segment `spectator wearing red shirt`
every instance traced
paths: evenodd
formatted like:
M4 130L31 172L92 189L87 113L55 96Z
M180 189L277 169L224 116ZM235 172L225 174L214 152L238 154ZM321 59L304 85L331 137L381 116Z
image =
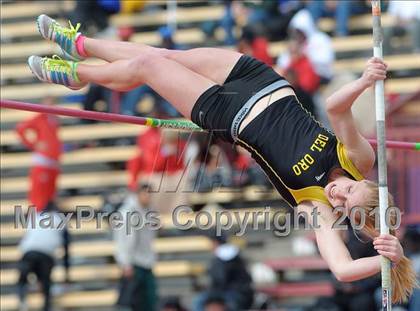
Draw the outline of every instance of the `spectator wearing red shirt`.
M319 117L316 112L313 96L319 88L321 83L321 77L317 74L311 61L305 53L305 46L304 39L299 32L294 32L294 35L289 42L287 54L288 54L289 60L285 67L277 65L276 70L289 81L294 88L297 97L305 109L316 117Z
M161 130L157 128L151 128L137 137L137 153L134 157L127 161L127 168L129 176L129 181L128 185L129 189L135 191L137 187L138 181L140 174L149 175L160 172L172 174L180 170L184 169L183 153L186 143L182 140L178 139L178 135L173 133L167 133L163 134Z
M274 65L273 64L273 57L269 53L268 49L269 45L268 39L261 35L257 35L254 30L253 30L246 27L243 29L243 33L238 44L238 51L244 54L249 55L265 63L270 66Z
M46 207L47 203L54 200L56 193L56 184L59 173L59 161L62 150L62 144L58 136L59 122L57 116L41 113L32 118L17 124L16 131L23 144L30 150L33 151L32 164L29 176L31 185L29 190L28 199L31 205L35 206L37 211L41 211ZM55 105L55 98L48 97L43 100L43 105ZM28 134L29 132L33 132L35 136L32 140Z
M287 76L288 72L293 72L296 78L296 82L301 89L306 92L310 94L314 94L319 87L320 83L320 78L315 71L309 59L303 52L303 48L300 42L296 40L292 40L289 44L289 52L291 56L290 62L285 69L285 75Z

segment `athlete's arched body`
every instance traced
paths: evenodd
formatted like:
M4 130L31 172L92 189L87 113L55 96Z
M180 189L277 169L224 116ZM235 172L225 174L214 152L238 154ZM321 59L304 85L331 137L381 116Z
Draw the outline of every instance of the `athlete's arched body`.
M292 205L309 214L316 208L320 214L318 221L319 228L315 230L319 251L339 281L353 281L373 275L380 271L380 256L353 260L340 237L340 233L332 227L338 216L331 207L344 207L347 215L355 205L364 208L366 215L378 204L377 188L363 177L372 169L375 161L375 154L369 143L358 132L351 113L351 106L358 96L376 81L386 79L386 65L379 59L370 59L362 77L339 90L329 98L326 107L335 135L324 128L303 110L288 82L266 65L252 58L230 50L207 48L201 48L184 51L166 50L140 44L92 39L79 35L76 29L62 27L45 15L38 17L38 26L43 37L59 44L67 56L77 60L82 60L87 57L96 57L109 62L103 65L86 65L80 62L68 61L31 56L28 61L32 71L42 81L60 84L77 89L91 82L116 90L125 91L146 83L172 104L186 117L225 140L245 147L262 167L282 196ZM379 254L386 256L394 262L393 277L400 287L404 284L404 289L394 287L394 299L404 298L413 285L413 276L398 240L394 235L378 236L370 215L364 229L376 237L374 243Z

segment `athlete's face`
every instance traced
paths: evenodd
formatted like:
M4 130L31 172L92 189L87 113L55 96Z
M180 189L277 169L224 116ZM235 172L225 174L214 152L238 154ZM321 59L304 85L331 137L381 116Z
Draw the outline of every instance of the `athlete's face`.
M335 208L337 207L341 207L345 208L347 216L350 212L353 207L362 207L369 194L369 191L365 180L359 181L355 181L346 177L340 177L335 180L327 185L324 190L326 196L331 205Z

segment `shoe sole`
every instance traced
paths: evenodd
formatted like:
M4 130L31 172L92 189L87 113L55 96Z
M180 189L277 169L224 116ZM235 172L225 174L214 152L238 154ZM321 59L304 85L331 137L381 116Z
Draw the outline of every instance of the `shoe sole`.
M37 77L40 81L44 82L48 82L49 81L45 81L44 77L40 77L36 71L34 70L33 69L33 65L34 59L37 57L35 56L30 56L28 59L28 65L33 75Z
M40 26L40 20L45 16L47 15L41 14L43 15L39 15L36 20L36 24L37 24L38 31L44 39L51 41L48 37L48 33L46 36L43 32Z

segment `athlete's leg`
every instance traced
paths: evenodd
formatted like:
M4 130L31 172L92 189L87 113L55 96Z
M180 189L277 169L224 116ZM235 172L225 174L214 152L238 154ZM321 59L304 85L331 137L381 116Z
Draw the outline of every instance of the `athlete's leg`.
M214 82L204 77L174 61L158 55L152 54L141 54L135 58L119 60L115 62L103 65L95 66L80 64L77 67L77 74L80 80L84 83L93 82L112 89L124 91L135 87L142 84L147 84L168 101L181 113L186 117L190 118L192 107L202 93L215 84Z
M241 54L235 51L225 49L211 48L199 48L187 50L171 50L152 47L141 43L125 42L85 38L84 43L84 48L88 56L96 57L111 62L118 60L132 58L144 53L160 55L177 62L193 71L194 71L218 84L223 84L239 58Z
M87 56L92 56L100 58L110 62L122 59L134 58L140 54L157 54L171 59L219 84L223 83L240 56L237 52L219 49L196 49L188 51L173 51L155 48L142 44L124 42L100 40L83 37L77 31L78 28L71 27L64 27L46 15L41 15L37 18L38 28L42 36L46 39L57 43L61 48L66 57L75 60L79 60L83 59Z

